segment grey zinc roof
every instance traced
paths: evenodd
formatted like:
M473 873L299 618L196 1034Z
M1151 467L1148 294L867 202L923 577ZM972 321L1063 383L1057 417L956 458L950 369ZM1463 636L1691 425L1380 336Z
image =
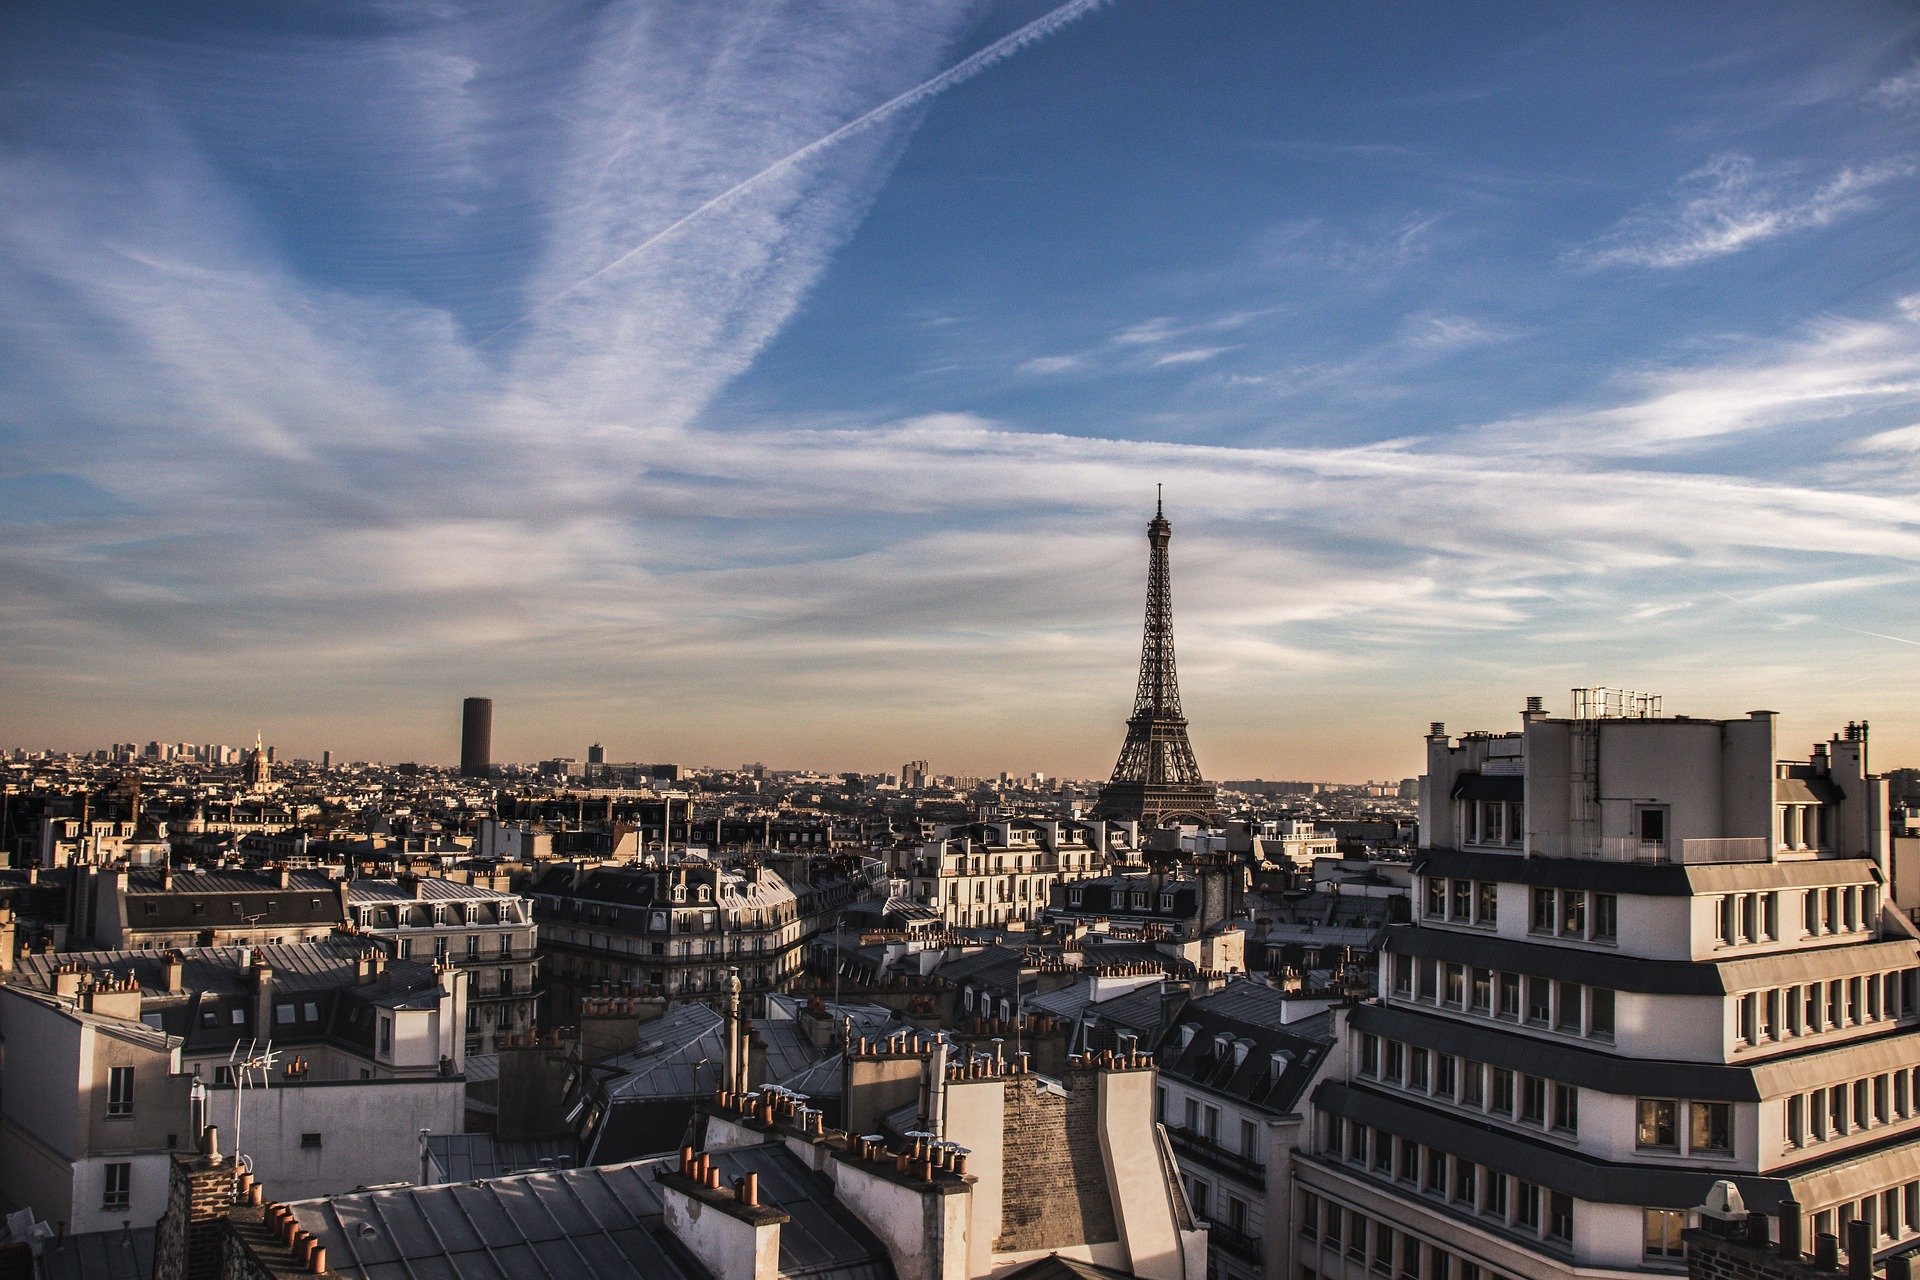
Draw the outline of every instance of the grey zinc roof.
M435 876L420 877L418 894L411 884L403 884L393 879L356 879L348 882L348 902L353 906L392 902L435 901L450 902L511 899L518 895Z
M689 1004L670 1010L659 1018L639 1025L639 1048L600 1064L609 1074L605 1090L609 1098L698 1095L713 1088L719 1068L712 1066L725 1060L722 1016L703 1005ZM701 1080L695 1078L702 1059L710 1065Z
M153 1273L155 1232L152 1227L137 1230L116 1230L58 1236L45 1240L41 1274L45 1280L149 1280Z
M491 1133L463 1133L459 1134L430 1134L425 1138L429 1180L435 1183L463 1183L541 1169L543 1162L556 1169L579 1164L577 1141L571 1136L540 1139L504 1140Z
M708 1275L672 1236L665 1222L655 1173L674 1164L676 1156L625 1164L564 1170L454 1184L359 1193L291 1205L302 1225L326 1248L330 1272L357 1280L520 1280L524 1277L566 1276L571 1280L732 1280ZM758 1173L762 1201L791 1215L780 1229L780 1273L834 1280L891 1280L894 1274L883 1246L831 1194L830 1184L777 1144L716 1153L714 1159L728 1181L746 1172Z
M328 989L352 982L356 959L373 948L365 941L332 938L308 943L183 948L182 986L188 992L242 994L250 990L241 962L243 955L272 967L277 990ZM78 963L94 973L110 973L117 976L132 972L147 995L166 995L162 951L152 950L94 950L19 957L13 982L42 992L52 990L52 968L62 963ZM427 973L426 967L396 962L395 973L417 969Z

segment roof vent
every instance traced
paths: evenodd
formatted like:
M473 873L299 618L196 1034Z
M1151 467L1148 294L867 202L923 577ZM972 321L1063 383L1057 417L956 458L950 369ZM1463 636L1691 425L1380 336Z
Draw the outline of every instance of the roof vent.
M1743 1221L1747 1215L1742 1195L1735 1183L1726 1179L1716 1180L1710 1189L1703 1204L1694 1210L1702 1216L1726 1223Z

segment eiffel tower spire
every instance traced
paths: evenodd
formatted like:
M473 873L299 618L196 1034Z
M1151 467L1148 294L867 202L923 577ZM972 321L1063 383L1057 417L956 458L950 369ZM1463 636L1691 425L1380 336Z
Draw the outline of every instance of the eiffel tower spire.
M1216 789L1202 778L1187 736L1187 723L1180 705L1174 652L1169 545L1172 530L1161 497L1147 529L1150 550L1145 625L1138 687L1126 737L1109 783L1103 788L1095 812L1101 816L1134 819L1154 827L1180 819L1210 821L1218 817Z

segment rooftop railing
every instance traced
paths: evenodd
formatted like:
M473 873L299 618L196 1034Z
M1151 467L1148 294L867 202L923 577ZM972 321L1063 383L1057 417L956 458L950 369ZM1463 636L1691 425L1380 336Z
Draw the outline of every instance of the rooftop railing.
M1604 837L1592 851L1583 851L1577 846L1570 848L1570 856L1602 861L1646 864L1685 865L1704 865L1767 862L1772 853L1768 837L1732 837L1687 839L1679 841L1653 841L1630 837Z

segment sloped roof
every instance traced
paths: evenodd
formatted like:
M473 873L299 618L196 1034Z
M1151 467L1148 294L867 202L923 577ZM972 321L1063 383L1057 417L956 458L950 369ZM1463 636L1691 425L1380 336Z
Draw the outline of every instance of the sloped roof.
M1163 1073L1268 1110L1283 1113L1295 1111L1307 1086L1332 1047L1330 1019L1316 1018L1283 1027L1281 1021L1287 997L1263 984L1243 979L1212 995L1190 1001L1169 1026L1157 1056ZM1189 1027L1192 1033L1183 1046L1182 1037ZM1276 1070L1276 1054L1286 1055ZM1228 1040L1223 1052L1220 1037Z
M565 1275L572 1280L732 1280L707 1274L666 1227L656 1172L674 1166L675 1157L425 1187L410 1187L297 1202L289 1207L326 1249L330 1273L356 1280L504 1280L525 1276ZM807 1168L780 1144L770 1144L713 1154L725 1180L757 1173L762 1203L786 1211L791 1219L780 1227L780 1272L830 1280L894 1280L886 1248L833 1197L829 1180Z

